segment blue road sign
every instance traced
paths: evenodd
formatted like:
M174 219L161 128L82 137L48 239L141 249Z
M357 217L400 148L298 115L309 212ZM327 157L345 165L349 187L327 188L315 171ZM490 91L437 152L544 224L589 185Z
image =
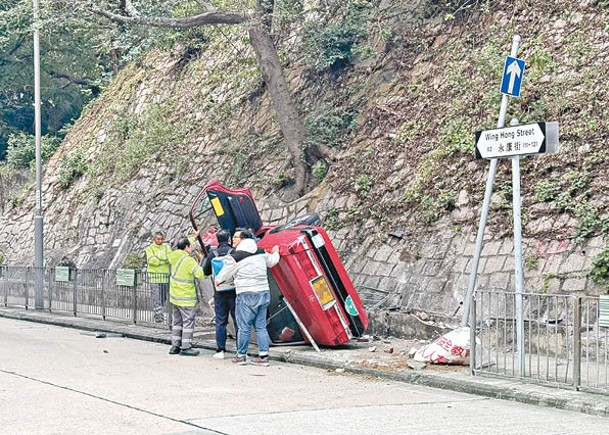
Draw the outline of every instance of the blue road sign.
M515 97L519 97L520 95L522 80L524 76L525 67L526 65L524 60L510 56L506 57L501 87L501 93L507 95Z

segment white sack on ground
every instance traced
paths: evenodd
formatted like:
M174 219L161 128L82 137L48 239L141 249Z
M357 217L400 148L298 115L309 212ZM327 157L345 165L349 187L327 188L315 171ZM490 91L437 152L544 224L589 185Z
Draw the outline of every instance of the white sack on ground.
M414 358L415 361L425 362L438 364L469 365L470 345L470 327L461 327L445 334L426 346L416 351Z

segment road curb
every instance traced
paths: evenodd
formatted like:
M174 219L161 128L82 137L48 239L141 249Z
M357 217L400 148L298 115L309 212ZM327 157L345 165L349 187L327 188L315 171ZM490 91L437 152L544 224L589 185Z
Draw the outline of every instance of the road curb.
M404 370L390 371L358 367L357 362L334 359L321 353L303 353L280 349L270 351L270 359L284 362L376 378L466 393L480 396L548 407L605 417L609 417L609 396L576 391L522 382L516 379L495 378L483 376L471 376L457 373L445 374L426 373L422 371L408 371ZM120 334L127 338L166 344L170 344L171 340L166 335L168 331L134 331L129 329L138 326L131 324L109 324L104 321L73 317L53 316L47 313L25 311L14 311L0 308L0 317L97 332ZM195 347L215 351L215 342L199 342Z
M480 396L548 407L605 417L609 417L609 400L606 396L586 393L522 382L516 379L498 379L490 377L472 376L464 377L459 374L457 379L452 375L440 375L418 371L389 371L358 367L338 361L319 356L296 354L283 355L278 359L286 362L326 369L344 369L344 372L368 377L372 377L418 385L461 392Z

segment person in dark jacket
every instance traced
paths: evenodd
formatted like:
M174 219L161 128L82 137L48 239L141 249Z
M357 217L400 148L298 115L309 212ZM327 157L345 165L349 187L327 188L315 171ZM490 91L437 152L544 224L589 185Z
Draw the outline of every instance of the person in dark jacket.
M216 352L213 357L219 359L224 359L226 350L227 330L229 312L236 329L235 334L237 336L237 324L235 314L235 309L236 293L234 284L227 286L216 286L214 282L214 295L213 299L214 303L215 321ZM210 251L205 260L203 266L203 271L206 276L213 276L212 259L218 258L233 254L234 251L231 245L232 240L229 231L222 230L216 234L218 245L217 249Z
M259 353L259 358L253 362L257 365L264 366L269 366L269 350L270 340L266 326L267 311L270 301L270 287L267 275L267 269L277 264L280 259L279 246L273 246L271 254L259 249L250 232L246 230L237 229L233 237L233 244L236 251L233 256L237 262L233 265L223 268L215 279L217 286L230 279L234 279L237 295L236 306L236 314L239 330L237 338L237 353L231 361L236 364L242 365L247 364L247 354L252 328L255 329Z

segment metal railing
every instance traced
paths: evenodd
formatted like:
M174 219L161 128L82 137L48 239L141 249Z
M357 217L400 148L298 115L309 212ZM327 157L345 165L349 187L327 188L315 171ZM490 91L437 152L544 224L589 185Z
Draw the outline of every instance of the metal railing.
M600 326L599 323L599 297L584 296L578 299L579 303L579 308L578 313L581 319L581 331L579 335L579 346L581 350L580 357L580 369L577 375L578 387L609 392L609 328Z
M389 298L390 292L386 290L384 290L374 287L360 285L356 287L356 288L361 300L363 305L367 312L372 312L377 310L382 307Z
M131 278L115 270L84 270L70 269L68 274L60 276L55 268L44 268L43 272L44 290L44 310L51 312L61 312L70 313L75 316L88 316L101 318L105 320L124 320L135 323L166 327L170 325L170 311L167 303L163 304L164 322L160 323L155 322L151 283L168 282L168 275L147 273L139 270L134 270ZM13 267L1 266L0 271L0 303L5 307L13 307L29 309L34 307L34 284L35 269L31 267Z
M502 377L516 377L538 382L556 384L574 388L609 392L608 371L608 329L598 325L598 297L532 293L523 293L524 351L524 367L521 374L516 333L516 294L511 292L488 290L478 290L473 298L471 324L476 326L471 342L471 369L473 374L489 374Z
M524 366L521 374L520 357L517 350L516 293L491 290L478 290L472 299L470 320L472 325L471 356L471 373L516 378L609 394L609 327L600 326L600 297L533 293L523 293L524 351ZM72 270L62 275L54 268L47 268L43 270L44 284L44 309L50 312L63 312L78 316L88 316L110 320L128 321L149 326L169 327L171 320L167 302L163 306L165 321L155 324L151 285L167 278L164 274L159 275L138 271L127 277L116 270ZM0 306L30 309L34 307L35 268L0 266ZM368 310L379 309L387 300L390 292L370 287L358 286L362 299Z

